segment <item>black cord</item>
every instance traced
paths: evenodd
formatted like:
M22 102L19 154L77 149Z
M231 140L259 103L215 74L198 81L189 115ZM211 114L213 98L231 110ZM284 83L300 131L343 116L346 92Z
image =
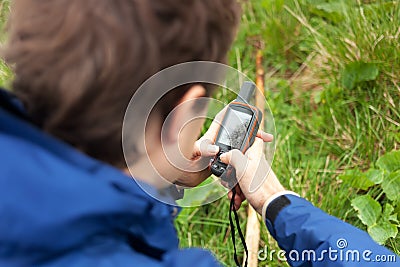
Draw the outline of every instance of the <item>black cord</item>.
M231 235L232 241L234 248L234 259L237 266L240 267L240 263L237 256L236 244L235 235L235 228L232 217L232 211L234 214L237 229L243 246L246 254L245 263L244 267L247 267L248 263L248 251L244 236L241 229L237 212L234 207L234 200L237 192L235 187L233 187L232 190L232 196L230 204L229 219L231 230Z

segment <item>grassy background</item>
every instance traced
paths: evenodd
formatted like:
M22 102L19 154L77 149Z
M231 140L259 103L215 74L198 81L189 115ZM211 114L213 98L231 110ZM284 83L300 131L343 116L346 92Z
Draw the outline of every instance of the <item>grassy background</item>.
M261 49L264 56L264 67L266 71L266 88L268 99L274 115L277 129L277 147L273 168L287 188L297 192L325 211L365 230L351 206L351 200L360 192L338 178L346 170L355 168L366 169L381 155L394 149L399 149L400 139L400 85L399 81L400 67L400 12L399 1L378 1L252 0L242 2L244 12L238 38L230 53L230 64L255 79L255 59L257 50ZM227 216L228 212L228 200L223 199L205 207L184 210L176 222L182 247L196 246L209 248L227 266L234 266ZM263 225L260 248L279 249ZM400 238L390 239L386 245L399 254ZM259 266L282 266L286 263L263 261ZM245 227L246 212L241 210L242 226ZM362 66L359 71L352 68L354 64ZM225 99L234 97L227 95L219 95ZM366 79L360 78L365 71ZM378 70L378 74L370 73Z
M346 170L355 168L366 169L381 155L394 149L400 149L400 85L399 81L400 67L400 10L399 1L369 1L353 0L349 1L301 0L242 0L243 10L242 22L238 36L229 56L230 64L253 78L255 77L255 56L258 49L262 50L264 57L264 67L266 71L266 93L275 118L277 130L277 148L273 168L287 188L297 192L327 212L363 229L355 211L351 208L350 201L359 191L344 183L338 176ZM184 209L178 218L176 224L182 247L201 247L210 249L226 266L234 266L228 218L228 200L224 198L212 204L198 208ZM9 86L12 74L9 68L0 60L0 86ZM271 249L277 249L277 245L263 225L260 249L267 245ZM9 0L1 0L0 5L0 23L2 28L9 8ZM400 241L398 237L388 241L386 245L398 253ZM282 262L261 262L259 266L283 266ZM243 229L246 223L244 208L240 213ZM219 98L229 101L234 96L219 94ZM4 41L5 35L2 30L0 40Z
M5 40L6 36L5 29L7 16L9 12L10 0L1 0L0 3L0 44L3 44ZM9 67L0 59L0 87L5 87L9 89L12 78L12 73Z

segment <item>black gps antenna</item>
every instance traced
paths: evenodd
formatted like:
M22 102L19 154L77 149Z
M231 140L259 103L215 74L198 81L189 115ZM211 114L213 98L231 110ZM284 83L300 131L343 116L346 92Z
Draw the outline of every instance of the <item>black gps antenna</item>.
M247 82L244 82L238 95L236 101L248 104L249 103L251 98L253 97L256 87L254 83L246 81Z

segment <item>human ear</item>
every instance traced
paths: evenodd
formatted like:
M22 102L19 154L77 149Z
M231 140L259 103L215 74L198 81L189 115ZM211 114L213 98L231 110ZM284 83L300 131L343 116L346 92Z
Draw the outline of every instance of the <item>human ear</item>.
M169 158L179 158L181 161L190 160L192 156L194 145L198 138L205 120L206 110L207 104L209 99L204 97L206 95L206 91L204 87L200 85L192 85L176 106L168 116L163 125L162 130L162 143L165 153L169 154ZM164 148L169 147L168 152Z

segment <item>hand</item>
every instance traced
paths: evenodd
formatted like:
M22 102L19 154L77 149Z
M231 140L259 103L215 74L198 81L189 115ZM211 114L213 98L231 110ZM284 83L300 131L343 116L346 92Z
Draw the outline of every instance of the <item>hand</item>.
M240 182L236 187L237 194L234 200L235 204L235 209L239 209L242 202L246 199L254 207L257 212L261 214L263 206L267 199L274 194L285 190L270 167L265 158L264 151L263 153L264 140L258 137L251 148L244 154L238 150L232 150L220 156L221 161L234 167L236 171L237 180ZM232 192L229 192L228 197L232 198Z
M178 179L175 183L178 185L188 187L195 187L201 183L211 175L211 172L208 167L210 159L216 155L217 155L219 151L219 147L214 145L214 140L215 140L222 121L227 108L228 107L224 107L216 116L213 121L208 130L200 139L195 142L192 155L191 160L192 165L187 169L200 170L195 172L186 172L184 176Z
M191 159L191 163L192 165L188 167L188 170L200 170L193 172L187 172L175 182L178 185L186 187L195 187L201 183L211 175L211 172L208 167L210 159L216 155L217 155L219 151L219 147L214 145L214 143L227 108L228 107L224 107L216 116L213 121L208 130L200 139L195 142ZM257 136L266 142L270 142L273 140L273 136L262 131L257 132Z
M200 139L195 143L192 156L190 160L190 165L187 169L188 171L183 174L174 184L185 187L195 187L200 184L212 174L208 167L211 158L215 156L219 151L219 147L212 144L211 140L205 139Z

